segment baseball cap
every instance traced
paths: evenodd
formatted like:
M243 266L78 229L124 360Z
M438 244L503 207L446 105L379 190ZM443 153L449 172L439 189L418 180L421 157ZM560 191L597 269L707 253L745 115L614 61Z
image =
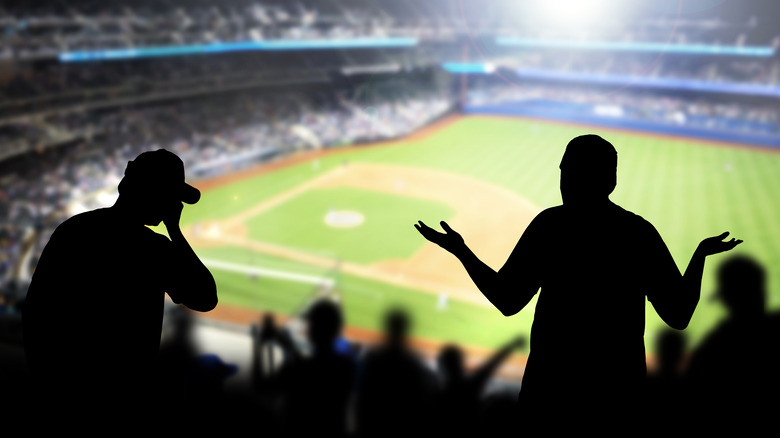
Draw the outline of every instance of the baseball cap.
M165 149L143 152L133 160L128 162L124 175L137 181L157 187L163 190L171 190L183 203L194 204L198 202L201 195L199 190L185 182L184 165L182 160L175 154Z

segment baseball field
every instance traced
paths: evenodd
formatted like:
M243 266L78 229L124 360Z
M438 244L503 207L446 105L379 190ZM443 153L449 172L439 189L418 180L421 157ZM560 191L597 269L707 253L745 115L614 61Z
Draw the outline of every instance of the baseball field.
M727 231L745 242L733 251L753 255L769 269L769 308L780 306L779 274L772 268L780 263L780 204L774 199L780 188L780 154L767 149L536 120L469 115L445 120L406 139L387 143L303 152L288 158L212 180L194 182L204 192L199 204L185 207L182 219L186 234L199 256L210 266L219 286L220 304L213 315L246 323L269 311L281 317L296 314L316 294L332 294L341 300L351 335L380 332L382 313L391 306L401 306L412 316L414 338L430 343L451 342L483 349L493 349L518 334L529 334L535 303L509 319L487 303L454 257L422 238L412 225L419 219L439 229L438 222L445 219L486 263L498 270L531 219L543 209L560 203L558 166L567 142L579 134L597 133L613 143L618 151L618 185L610 199L654 223L682 271L700 239ZM714 270L725 255L708 258L703 284L702 300L686 333L693 345L725 314L721 304L709 298L715 286ZM654 350L654 337L663 324L648 303L646 338L648 353Z

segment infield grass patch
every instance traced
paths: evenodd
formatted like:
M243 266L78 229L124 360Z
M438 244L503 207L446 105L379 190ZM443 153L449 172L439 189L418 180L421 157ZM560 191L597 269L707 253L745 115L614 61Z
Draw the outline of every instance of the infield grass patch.
M314 253L323 253L337 259L358 263L367 264L390 259L403 259L411 257L425 242L412 226L420 218L448 219L455 213L451 208L443 204L401 196L353 188L334 188L320 188L307 191L251 219L246 223L250 239L277 244ZM354 227L336 228L326 224L325 217L329 212L343 210L359 212L364 216L364 222Z

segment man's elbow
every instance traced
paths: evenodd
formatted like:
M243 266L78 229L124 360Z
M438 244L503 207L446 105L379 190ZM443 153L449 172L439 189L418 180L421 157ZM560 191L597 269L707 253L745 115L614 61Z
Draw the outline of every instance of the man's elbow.
M202 298L199 311L203 312L207 312L212 310L216 307L218 303L218 299L216 282L213 277L209 277L208 285L205 289L200 296Z
M671 320L669 324L672 328L679 330L685 330L689 325L693 317L695 310L695 304L686 306L673 314L670 318Z
M690 318L687 318L683 316L679 316L675 317L670 317L665 319L666 324L670 327L676 330L685 330L688 326L690 322Z
M503 316L508 317L512 316L516 314L521 310L522 310L522 307L518 307L517 305L511 305L505 304L501 306L496 306L498 310L502 313Z
M218 299L216 283L212 281L212 282L208 290L203 293L201 303L199 303L199 311L203 312L207 312L212 310L216 307L218 303Z
M200 309L197 311L204 312L208 312L215 309L219 301L215 298L212 302L210 302L204 306Z
M666 324L670 327L677 330L684 330L688 327L696 308L696 302L692 303L689 302L653 300L653 305L657 313Z
M218 305L218 298L216 284L212 283L207 287L200 286L202 287L193 286L185 289L191 291L181 298L181 303L192 310L200 312L207 312L213 310Z
M518 313L525 308L527 304L531 301L536 291L536 289L526 294L521 295L519 301L518 299L514 299L502 301L497 301L493 303L498 310L506 317L512 316Z
M188 303L186 303L186 306L191 309L200 312L207 312L215 309L218 303L218 299L215 293L213 296Z

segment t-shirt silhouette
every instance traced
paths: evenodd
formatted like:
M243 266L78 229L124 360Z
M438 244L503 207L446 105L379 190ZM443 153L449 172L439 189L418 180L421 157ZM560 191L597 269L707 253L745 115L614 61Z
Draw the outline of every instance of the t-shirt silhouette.
M645 301L667 292L661 285L673 283L673 278L679 278L679 271L660 235L648 221L605 199L601 204L578 208L563 205L545 209L530 223L502 270L519 273L522 284L540 287L532 326L530 352L520 394L531 400L551 400L563 397L568 401L598 394L633 394L646 377L645 351L644 347ZM517 284L513 281L507 288Z
M172 242L145 226L129 222L114 209L104 208L75 215L58 226L44 250L34 273L25 304L24 317L24 335L29 364L34 372L51 382L79 389L98 389L103 385L117 384L131 388L142 381L153 365L159 349L165 297L167 291L176 302L176 291L170 287Z

